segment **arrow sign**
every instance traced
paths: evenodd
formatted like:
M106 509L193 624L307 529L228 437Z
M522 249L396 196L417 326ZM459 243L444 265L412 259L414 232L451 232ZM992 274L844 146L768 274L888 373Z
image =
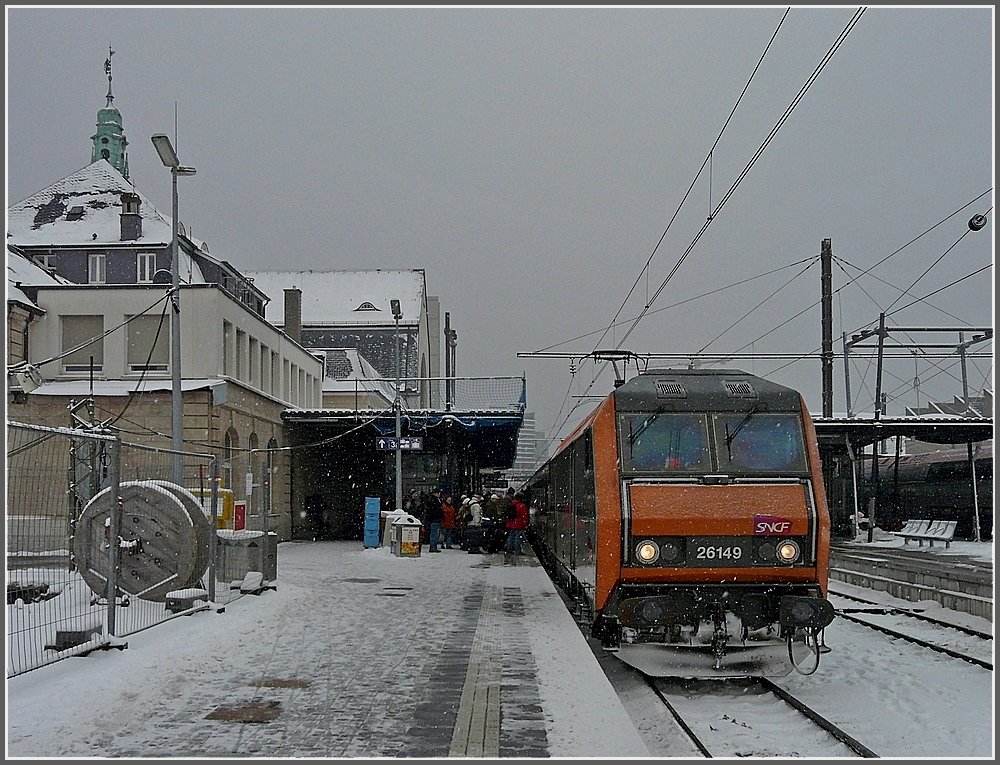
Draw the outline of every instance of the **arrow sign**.
M423 450L423 437L401 437L398 439L394 437L382 437L376 439L376 449L383 450L393 451L397 449L397 444L400 450Z

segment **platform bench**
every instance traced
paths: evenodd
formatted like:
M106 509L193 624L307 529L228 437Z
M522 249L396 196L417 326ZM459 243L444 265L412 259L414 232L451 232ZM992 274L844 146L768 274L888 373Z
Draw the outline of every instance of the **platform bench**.
M923 542L927 541L932 548L935 541L943 542L946 548L950 547L950 543L953 539L957 525L957 521L948 521L940 520L936 521L915 519L908 520L900 531L894 533L898 536L902 536L906 545L912 539L918 540L918 546L923 546Z

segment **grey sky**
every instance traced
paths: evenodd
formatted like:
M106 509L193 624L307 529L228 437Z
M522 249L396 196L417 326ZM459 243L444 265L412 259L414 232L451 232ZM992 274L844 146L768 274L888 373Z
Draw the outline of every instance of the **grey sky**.
M594 364L581 364L572 387L568 361L517 357L596 330L596 334L552 349L583 354L591 351L632 287L706 157L786 10L782 7L710 8L404 8L7 8L7 195L8 205L88 164L96 117L108 85L102 63L113 46L115 104L124 116L132 181L169 215L170 181L148 138L155 132L173 133L176 102L178 154L199 173L181 181L180 217L198 239L242 270L422 268L457 332L460 375L527 375L529 404L541 429L578 422L590 406L568 413L594 377ZM972 215L993 209L993 7L884 8L871 5L622 346L637 352L813 352L821 343L819 306L820 286L818 262L733 328L725 330L804 268L803 264L670 310L656 310L819 254L823 238L832 238L833 254L858 268L834 273L834 337L877 322L879 310L895 311L915 298L896 298L928 269L911 293L919 298L993 263L994 225L960 240ZM618 320L635 317L668 275L850 20L858 6L792 8L702 174ZM891 317L896 325L991 325L993 321L993 269L989 269ZM959 363L906 360L886 368L890 410L962 393ZM820 362L746 361L732 364L801 389L814 412L822 410ZM851 374L856 410L871 411L875 371L860 363ZM988 190L984 196L849 288L845 283ZM969 364L970 390L992 389L992 359ZM845 411L842 360L834 372L836 411ZM605 337L600 347L615 347L630 325L625 323ZM614 382L608 370L589 392L605 394Z

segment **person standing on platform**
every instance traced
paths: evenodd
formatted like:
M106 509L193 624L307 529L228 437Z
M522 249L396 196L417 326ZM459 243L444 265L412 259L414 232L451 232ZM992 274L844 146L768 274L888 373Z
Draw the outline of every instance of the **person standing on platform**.
M523 555L523 538L524 532L528 527L530 515L529 508L523 500L523 495L515 494L512 499L513 516L506 520L507 536L505 548L505 552L510 555Z
M466 548L469 553L481 553L484 542L482 524L483 518L482 497L476 493L470 498L470 502L468 507L469 513L469 519L466 529Z
M438 545L441 529L441 525L444 517L441 496L441 489L437 487L424 498L424 522L429 525L428 536L429 548L428 552L433 553L440 552Z
M455 538L456 530L456 511L453 502L453 496L449 495L443 498L442 505L443 517L441 526L443 534L443 546L447 549L452 549L456 542Z
M484 546L487 552L493 553L498 552L503 548L506 533L504 527L503 511L499 494L493 493L483 503L482 507L485 542Z
M466 549L467 545L467 529L471 516L470 504L471 498L467 495L463 494L459 505L456 512L456 522L458 534L458 542L460 549Z

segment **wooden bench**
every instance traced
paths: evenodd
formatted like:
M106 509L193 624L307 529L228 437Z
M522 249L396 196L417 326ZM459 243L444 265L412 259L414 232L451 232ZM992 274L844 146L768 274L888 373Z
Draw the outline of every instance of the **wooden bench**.
M944 542L946 548L950 547L950 543L953 539L957 525L957 521L949 521L939 520L935 521L923 519L913 519L907 521L901 530L893 533L904 538L904 544L908 544L909 540L914 539L918 541L918 545L922 547L924 540L928 542L929 546L933 547L935 541Z

